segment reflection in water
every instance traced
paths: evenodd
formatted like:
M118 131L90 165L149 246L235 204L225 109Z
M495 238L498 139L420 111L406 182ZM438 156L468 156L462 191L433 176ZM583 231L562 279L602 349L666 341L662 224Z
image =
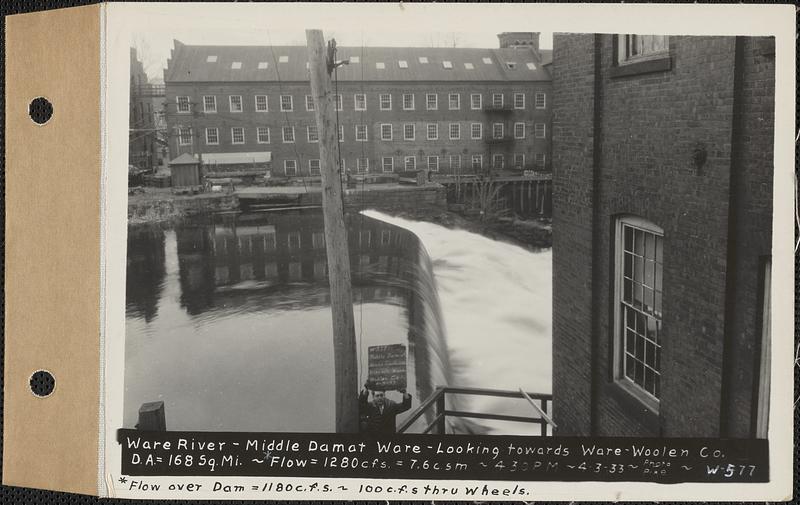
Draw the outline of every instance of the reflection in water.
M230 215L185 223L172 230L130 229L129 246L124 425L134 426L141 403L163 399L169 430L279 431L333 431L335 414L330 306L322 216L318 213L278 213L270 215ZM446 348L430 265L418 239L412 233L386 223L358 215L347 217L349 237L360 382L365 382L367 346L400 343L409 346L409 391L415 394L415 405L431 393L435 384L449 384Z

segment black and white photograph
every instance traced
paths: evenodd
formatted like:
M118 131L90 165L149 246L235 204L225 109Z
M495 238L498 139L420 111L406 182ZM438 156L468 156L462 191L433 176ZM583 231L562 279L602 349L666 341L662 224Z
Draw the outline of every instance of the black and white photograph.
M611 479L660 482L703 482L674 476L658 480L673 455L669 440L706 439L759 448L766 463L775 412L775 346L772 314L774 285L783 274L773 266L777 172L790 168L776 163L776 37L767 35L682 34L673 30L565 31L543 19L495 15L460 23L436 10L439 21L404 30L388 14L369 23L270 22L217 23L208 15L184 23L155 9L151 26L132 29L129 42L128 155L124 323L118 375L122 380L120 431L130 440L133 433L229 433L308 434L359 440L453 440L479 455L495 442L513 456L516 440L543 445L580 440L654 440L660 444L641 468L611 463L601 471ZM748 455L698 445L700 459L713 452L717 464L741 463L736 482L769 482L772 468L743 465ZM273 452L266 446L254 464L272 465ZM320 13L357 6L321 4Z

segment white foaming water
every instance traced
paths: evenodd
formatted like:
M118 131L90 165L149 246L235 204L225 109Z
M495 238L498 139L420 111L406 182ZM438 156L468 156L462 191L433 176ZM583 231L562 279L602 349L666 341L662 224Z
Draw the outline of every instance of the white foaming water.
M430 256L437 285L450 360L454 386L517 390L521 388L529 392L550 393L552 380L551 340L552 336L552 250L532 252L511 244L495 241L471 232L450 229L431 223L411 221L370 210L363 214L409 230L419 237ZM521 400L469 395L458 397L458 409L469 411L522 416L537 416L532 406ZM539 426L525 423L477 420L453 425L455 430L499 434L538 434Z

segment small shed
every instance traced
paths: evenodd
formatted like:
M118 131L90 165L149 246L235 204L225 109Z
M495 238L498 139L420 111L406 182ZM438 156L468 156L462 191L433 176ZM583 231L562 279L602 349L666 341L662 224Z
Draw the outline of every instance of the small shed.
M201 185L201 175L199 161L196 157L187 153L184 153L169 162L169 166L171 174L171 179L172 187L191 187Z

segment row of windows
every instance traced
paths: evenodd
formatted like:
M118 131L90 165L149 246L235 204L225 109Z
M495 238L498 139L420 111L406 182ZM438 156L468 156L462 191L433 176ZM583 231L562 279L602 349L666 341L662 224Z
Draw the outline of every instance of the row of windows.
M217 95L203 95L202 100L202 110L206 113L214 113L218 112ZM244 111L244 103L242 95L228 95L229 112L239 113ZM254 95L254 111L259 112L269 112L269 95ZM462 106L461 93L449 93L446 98L446 106L448 110L460 110ZM290 95L279 95L279 110L283 112L294 112L294 97ZM358 93L353 95L353 108L357 111L367 111L368 103L367 94ZM176 100L178 113L191 113L193 108L189 96L177 96ZM510 107L524 111L526 107L526 95L522 93L512 93ZM391 111L393 106L391 94L378 94L378 108L383 111ZM425 110L439 110L439 94L425 94ZM416 100L414 94L402 94L401 105L403 110L416 110ZM482 109L484 105L483 94L469 94L469 108L473 110ZM490 104L494 108L506 107L505 93L493 93ZM539 109L546 109L546 93L537 91L534 95L534 108ZM338 94L333 96L335 108L341 112L344 108L344 95ZM310 95L305 95L305 111L315 111L314 98Z
M447 157L433 155L428 157L408 156L402 157L397 167L401 166L407 171L417 170L417 160L427 163L427 169L437 173L441 168L445 168L444 163L454 172L462 169L462 155L451 155ZM472 154L466 161L473 170L481 170L484 166L484 154ZM290 176L298 176L298 161L293 159L286 159L283 166L285 175ZM385 173L395 172L395 157L381 157L380 162L380 170ZM370 158L356 158L355 163L355 173L366 173L370 171ZM506 168L506 156L502 154L493 154L490 159L492 168L501 169ZM512 167L520 169L525 168L525 153L514 153L511 159ZM311 175L320 175L320 159L308 159L308 169ZM545 153L534 153L535 168L545 169L546 157ZM341 159L342 167L346 172L347 168L346 159Z
M246 132L245 127L230 127L230 144L244 144L246 140ZM205 143L209 145L220 145L219 127L207 127L205 131ZM392 141L395 137L395 124L380 124L380 141ZM431 141L440 140L439 123L430 123L425 125L425 138ZM462 140L462 125L458 123L449 123L446 134L449 140ZM192 145L192 132L191 127L178 127L179 145ZM415 141L417 134L416 124L403 124L401 128L402 134L402 140ZM266 144L271 142L270 127L261 126L256 128L256 142ZM471 123L469 135L471 140L481 140L484 136L484 123ZM369 140L368 125L355 125L355 142L365 142ZM296 143L295 127L281 127L281 137L283 143ZM515 139L526 139L527 133L526 123L522 122L513 123L513 135ZM506 135L504 123L492 123L492 139L505 139ZM308 142L315 143L319 141L319 134L316 125L308 125L306 129L306 138ZM546 138L546 124L537 122L534 126L534 138ZM339 126L339 142L344 142L344 126Z

